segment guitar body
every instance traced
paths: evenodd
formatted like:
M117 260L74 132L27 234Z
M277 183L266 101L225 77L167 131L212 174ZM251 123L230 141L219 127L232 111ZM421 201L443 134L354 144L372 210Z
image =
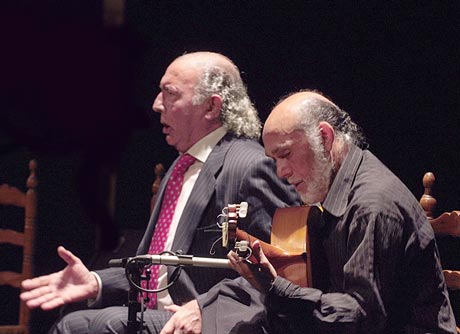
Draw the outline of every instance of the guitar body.
M292 259L293 261L280 266L276 270L279 275L302 287L312 287L311 263L309 241L307 221L311 207L307 206L298 207L280 208L275 211L272 224L271 241L271 245L278 248L283 249L291 254L297 255Z
M264 253L275 268L279 275L302 287L312 287L313 283L311 259L310 240L308 232L308 226L311 221L316 221L321 213L317 207L305 206L300 207L278 208L275 212L272 224L271 243L269 244L259 240ZM250 246L257 239L243 231L236 228L236 240L247 240Z

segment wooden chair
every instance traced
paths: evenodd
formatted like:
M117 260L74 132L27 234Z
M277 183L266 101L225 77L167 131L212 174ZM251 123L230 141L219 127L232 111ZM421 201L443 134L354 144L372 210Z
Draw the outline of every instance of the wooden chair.
M163 164L161 163L157 163L154 168L155 178L154 182L152 184L152 194L150 206L150 213L152 212L157 200L157 195L160 185L162 178L164 175L165 169Z
M136 253L137 247L143 236L145 231L138 229L124 229L121 233L120 242L117 248L110 251L106 251L98 252L88 266L92 270L98 270L107 268L109 260L116 258L134 256ZM151 185L152 195L150 202L150 214L155 206L158 191L165 169L162 163L157 163L154 168L155 178ZM66 306L65 313L79 309L82 306L77 305L74 307L70 306ZM87 303L86 302L81 304L83 305Z
M23 231L18 231L11 229L0 229L0 243L6 243L21 247L23 252L21 272L5 271L0 271L0 285L6 285L20 290L20 284L22 280L32 277L32 266L34 250L35 223L36 219L37 199L36 191L37 183L36 172L37 164L35 160L29 162L30 175L27 180L27 191L25 193L18 189L7 184L0 185L0 205L17 207L23 210L24 214L24 227ZM5 334L29 334L29 324L30 311L22 301L19 306L19 315L17 324L0 326L0 333Z
M443 237L448 237L448 236L456 238L460 237L460 211L445 212L435 218L435 213L437 201L433 196L432 189L436 178L432 172L426 172L423 178L424 193L420 199L420 203L426 214L434 230L436 237L440 242ZM444 269L443 272L447 286L450 292L456 290L460 290L460 270L454 270ZM459 250L454 250L456 255L460 254ZM460 328L457 326L457 332L460 333Z

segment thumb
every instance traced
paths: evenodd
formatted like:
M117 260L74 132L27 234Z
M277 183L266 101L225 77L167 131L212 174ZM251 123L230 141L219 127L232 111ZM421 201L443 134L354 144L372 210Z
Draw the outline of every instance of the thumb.
M251 246L253 254L252 255L256 258L258 263L261 263L262 260L268 261L264 253L260 244L259 240L255 240Z
M253 243L252 248L254 257L257 259L259 264L268 271L272 279L274 279L277 275L276 269L273 266L265 255L258 239Z
M58 255L69 265L72 265L82 263L80 259L77 257L71 252L66 249L62 246L59 246L57 250L58 251Z
M174 313L178 311L181 307L177 305L173 304L172 305L168 305L164 306L164 309L168 311L174 312Z

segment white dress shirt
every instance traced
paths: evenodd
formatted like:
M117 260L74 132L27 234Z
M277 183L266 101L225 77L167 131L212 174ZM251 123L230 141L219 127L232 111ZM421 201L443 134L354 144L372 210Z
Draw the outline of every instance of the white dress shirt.
M165 246L165 250L171 250L177 228L180 218L204 163L217 143L225 136L226 132L225 128L220 127L201 139L190 148L187 153L194 157L196 160L189 168L184 175L184 180L172 221L170 227L167 240ZM157 294L157 308L162 309L167 305L174 304L167 289ZM160 266L158 288L166 287L167 283L167 266Z

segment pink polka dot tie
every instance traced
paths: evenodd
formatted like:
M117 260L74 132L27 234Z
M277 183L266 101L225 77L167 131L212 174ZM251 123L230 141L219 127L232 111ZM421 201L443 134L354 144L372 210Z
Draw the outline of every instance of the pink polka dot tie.
M184 179L184 175L188 168L192 165L195 160L195 158L188 154L183 154L175 165L170 177L169 177L163 197L161 208L152 240L149 249L148 254L158 254L164 251L164 246L168 238L169 229L172 221L177 203ZM158 280L160 265L155 265L151 267L151 277L149 283L149 289L156 289L158 285ZM146 306L149 308L155 308L156 302L156 293L150 295L150 299ZM146 288L146 282L142 280L142 286Z

